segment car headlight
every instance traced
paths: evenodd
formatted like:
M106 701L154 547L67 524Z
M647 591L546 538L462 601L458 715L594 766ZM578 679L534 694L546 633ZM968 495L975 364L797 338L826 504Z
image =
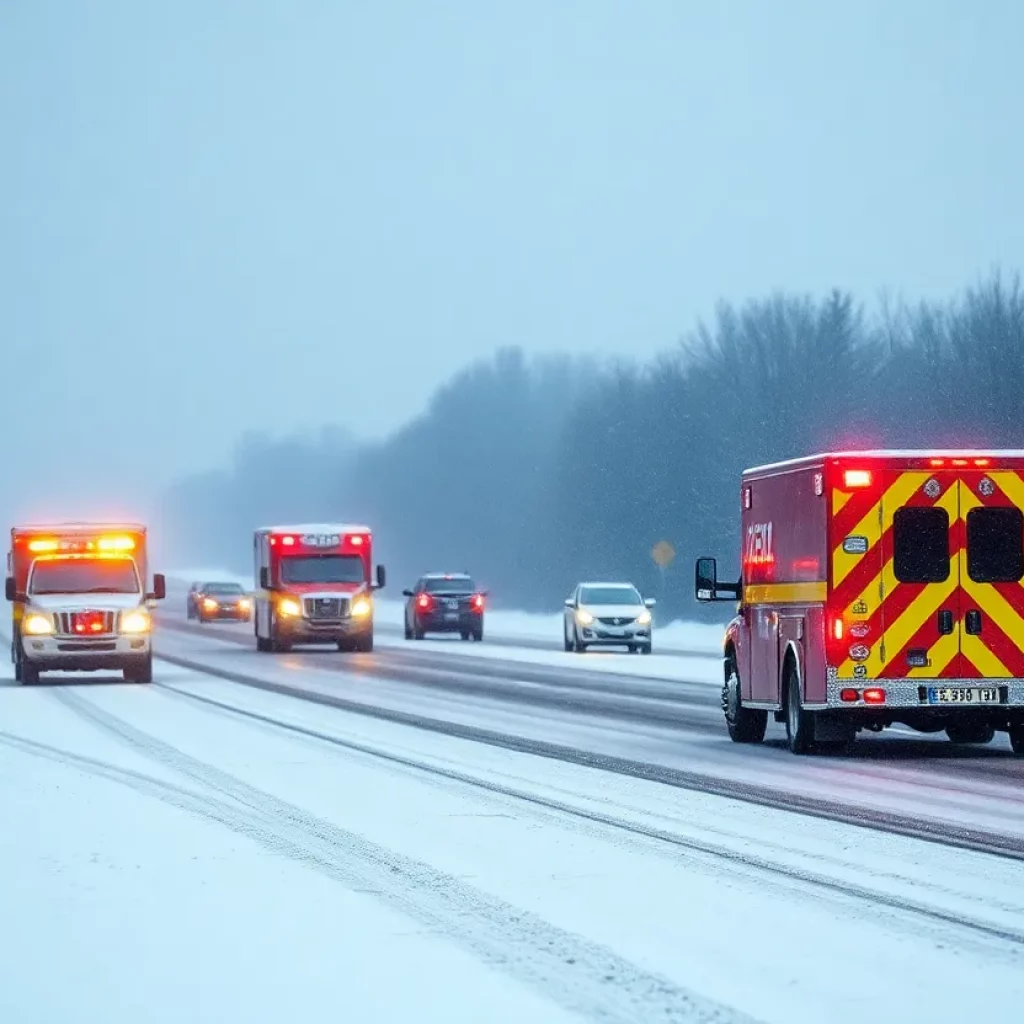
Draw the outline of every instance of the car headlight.
M29 613L22 619L21 629L24 634L38 636L50 634L54 632L54 626L52 618L50 615L38 613Z
M251 601L247 598L243 598L238 601L238 607L242 610L251 610Z
M142 609L136 609L122 614L120 628L120 632L128 634L139 634L149 632L151 628L151 619L148 612Z
M372 606L369 600L364 597L359 597L352 603L351 610L351 616L360 618L368 616L372 610Z
M277 611L283 617L300 617L302 614L302 607L298 600L288 597L280 599L277 605Z
M652 619L651 611L644 609L635 620L637 625L646 625L650 624Z
M219 605L215 599L209 598L205 598L203 602L203 606L205 610L212 611L217 609Z
M583 626L588 626L594 622L594 616L588 612L582 609L577 609L576 614L576 618L578 623Z

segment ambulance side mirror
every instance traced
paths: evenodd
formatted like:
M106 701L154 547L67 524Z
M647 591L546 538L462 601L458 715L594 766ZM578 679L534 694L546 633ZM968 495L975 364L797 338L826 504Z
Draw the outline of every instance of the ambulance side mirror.
M5 592L6 600L13 603L18 603L19 599L16 589L16 583L14 577L7 577L5 581Z
M386 568L382 565L378 565L376 568L376 581L374 587L376 589L383 589L386 584Z
M708 557L697 559L695 575L695 596L699 602L734 601L739 599L739 583L729 584L720 583L717 578L717 564L716 559Z
M261 567L259 571L259 589L268 591L272 589L271 585L269 569L268 567Z
M148 597L154 600L163 600L166 596L166 580L164 574L154 574L154 581L153 592Z

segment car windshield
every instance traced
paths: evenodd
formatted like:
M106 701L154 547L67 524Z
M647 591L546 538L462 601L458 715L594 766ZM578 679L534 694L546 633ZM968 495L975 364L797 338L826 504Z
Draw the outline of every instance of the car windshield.
M207 594L224 595L242 595L243 589L238 583L209 583L202 588L203 592Z
M586 586L581 589L580 603L584 605L638 605L643 603L641 596L635 588L623 586Z
M281 580L285 583L296 584L363 583L365 579L362 558L357 555L318 555L316 556L298 556L282 558L280 565Z
M427 592L436 593L468 593L476 590L475 582L472 578L465 576L454 576L450 578L433 578L425 580L425 588Z
M122 594L138 594L141 589L135 563L130 559L72 559L37 561L33 567L28 591L30 595L105 593Z

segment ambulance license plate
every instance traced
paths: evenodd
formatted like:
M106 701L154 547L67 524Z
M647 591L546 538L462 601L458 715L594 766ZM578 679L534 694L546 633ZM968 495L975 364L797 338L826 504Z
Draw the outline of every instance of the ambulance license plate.
M1000 700L999 689L992 687L931 687L928 691L928 703L933 704L998 704Z

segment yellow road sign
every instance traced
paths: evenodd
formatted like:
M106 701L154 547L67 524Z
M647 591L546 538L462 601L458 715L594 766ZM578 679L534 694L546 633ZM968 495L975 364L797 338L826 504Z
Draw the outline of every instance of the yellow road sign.
M666 540L662 540L655 544L652 548L650 553L653 561L662 569L666 568L676 558L676 552L671 543Z

